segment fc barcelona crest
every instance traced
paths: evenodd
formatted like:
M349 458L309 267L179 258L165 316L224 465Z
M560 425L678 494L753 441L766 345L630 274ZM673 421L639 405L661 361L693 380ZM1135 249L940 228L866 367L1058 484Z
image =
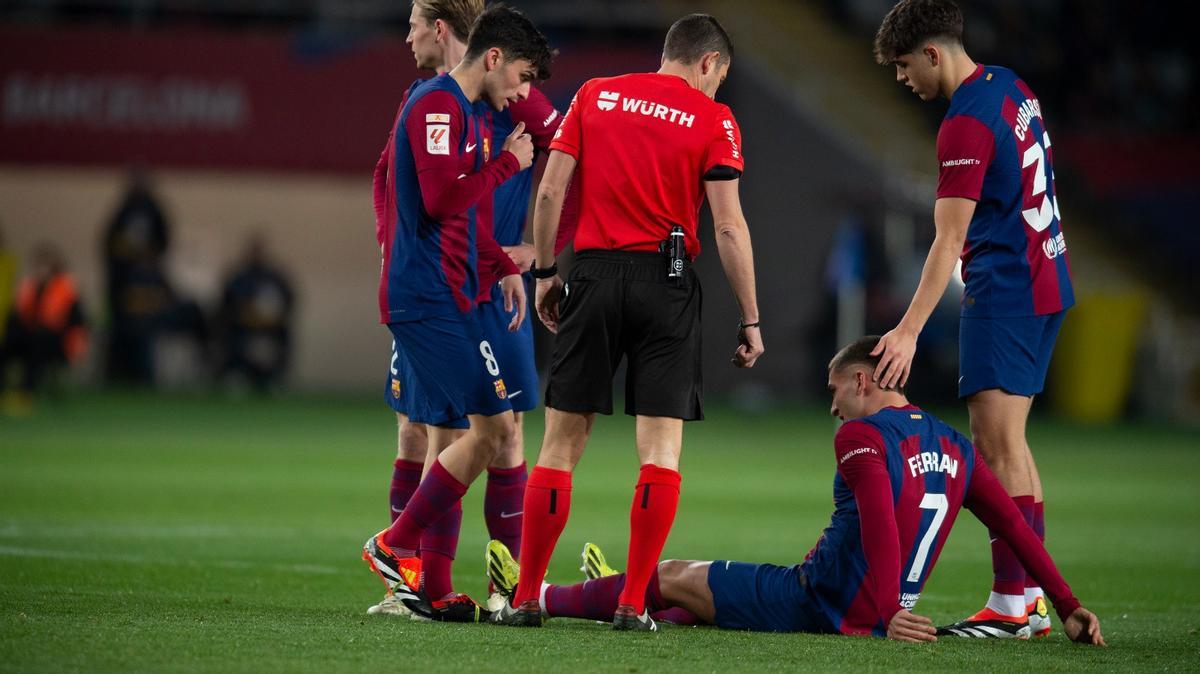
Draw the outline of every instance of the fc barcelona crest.
M391 383L391 393L394 399L399 399L401 394L401 385L399 380L393 379Z
M507 395L505 383L504 383L503 379L498 379L494 381L495 391L498 398L502 400L506 399Z

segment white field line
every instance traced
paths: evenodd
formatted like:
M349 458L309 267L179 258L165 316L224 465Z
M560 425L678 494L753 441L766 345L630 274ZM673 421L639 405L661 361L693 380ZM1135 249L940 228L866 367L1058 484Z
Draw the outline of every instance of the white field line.
M210 567L236 569L261 569L279 572L329 575L343 573L342 569L326 566L307 564L279 564L261 563L236 560L214 560L208 561L152 558L138 555L126 555L118 554L102 555L71 551L29 548L10 546L0 546L0 556L52 559L71 561L110 562L144 565L160 565Z

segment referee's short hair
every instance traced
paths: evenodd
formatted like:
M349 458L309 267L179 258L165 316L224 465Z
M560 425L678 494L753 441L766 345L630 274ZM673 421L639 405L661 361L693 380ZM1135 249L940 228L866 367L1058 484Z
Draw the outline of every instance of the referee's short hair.
M871 353L882 338L878 335L868 335L860 338L843 347L832 359L828 366L829 372L837 372L853 365L861 365L873 372L880 362L882 354L872 356ZM898 383L891 390L904 394L904 387Z
M471 29L464 61L471 62L478 58L491 48L497 48L504 52L506 61L510 62L519 59L529 60L536 72L535 78L539 80L550 79L549 67L554 55L544 34L522 12L503 4L497 3L489 6L475 21Z
M682 17L672 25L666 36L663 53L664 59L688 65L696 63L707 53L720 52L718 63L723 65L730 62L733 57L733 44L727 32L712 15L697 13Z

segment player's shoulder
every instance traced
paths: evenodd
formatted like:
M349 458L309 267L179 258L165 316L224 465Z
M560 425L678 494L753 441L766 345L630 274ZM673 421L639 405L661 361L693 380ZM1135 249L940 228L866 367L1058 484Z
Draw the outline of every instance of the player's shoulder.
M882 437L879 426L871 421L871 417L865 417L858 419L850 420L841 424L835 433L834 441L837 446L843 445L847 442L858 443L866 442L875 445L882 445Z
M559 114L550 99L538 89L531 86L527 98L510 104L506 111L513 120L525 121L527 126L533 122L537 122L543 126L549 126Z

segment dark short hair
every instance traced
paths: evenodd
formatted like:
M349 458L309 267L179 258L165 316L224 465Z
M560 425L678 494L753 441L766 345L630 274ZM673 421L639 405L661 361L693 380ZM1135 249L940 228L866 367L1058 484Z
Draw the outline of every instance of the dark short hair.
M413 0L413 5L419 9L421 15L430 25L438 20L442 20L448 25L455 36L464 43L468 40L471 28L475 20L484 11L484 0Z
M957 4L951 0L901 0L885 16L876 34L874 44L874 55L879 64L888 65L901 55L910 53L927 41L936 39L961 44L963 29L963 15Z
M696 63L706 54L719 51L720 56L718 61L721 65L730 62L733 57L733 46L730 37L718 21L712 15L696 13L681 18L673 24L666 35L663 53L665 59L689 65Z
M859 338L842 348L831 360L828 366L829 372L837 372L853 365L861 365L872 371L879 365L882 354L873 356L871 354L882 337L878 335L870 335ZM904 387L898 383L892 390L904 393Z
M522 59L528 60L536 70L535 79L545 80L550 77L549 67L554 55L544 34L522 12L503 4L498 3L490 6L477 18L472 26L464 59L469 62L478 58L489 49L498 48L504 53L506 62Z

